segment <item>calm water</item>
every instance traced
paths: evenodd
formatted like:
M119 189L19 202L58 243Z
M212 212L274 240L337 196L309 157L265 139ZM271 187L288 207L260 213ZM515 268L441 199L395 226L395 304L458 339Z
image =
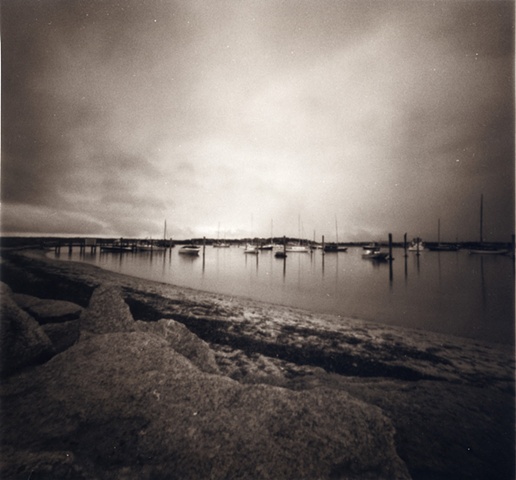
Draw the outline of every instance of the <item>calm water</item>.
M148 279L214 292L246 297L277 304L297 307L317 312L334 314L405 327L415 328L502 343L514 343L514 260L507 256L492 256L470 255L466 251L452 252L435 252L423 251L419 257L410 251L405 259L403 249L394 249L394 259L391 270L388 262L380 263L362 259L362 248L351 248L344 252L322 255L320 250L313 253L289 253L286 260L275 258L272 251L263 251L257 256L244 254L242 248L206 248L204 256L193 257L179 254L177 247L165 253L112 253L80 254L78 250L71 253L49 254L51 257L94 264L108 270Z

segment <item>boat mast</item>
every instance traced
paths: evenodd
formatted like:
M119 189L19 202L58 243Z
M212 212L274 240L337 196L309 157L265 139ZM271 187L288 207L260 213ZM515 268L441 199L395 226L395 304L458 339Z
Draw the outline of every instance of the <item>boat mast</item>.
M164 225L164 240L166 240L167 232L167 223L165 218Z
M480 207L480 243L483 243L483 194L481 194Z
M336 243L338 246L339 241L338 240L338 230L337 217L335 214L335 220L336 236Z
M442 243L440 241L440 217L438 220L438 244Z

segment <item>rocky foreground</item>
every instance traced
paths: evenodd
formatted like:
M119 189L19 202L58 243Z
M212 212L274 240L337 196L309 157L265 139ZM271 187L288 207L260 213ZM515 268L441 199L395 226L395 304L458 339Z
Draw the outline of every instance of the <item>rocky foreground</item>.
M380 479L514 479L514 348L310 313L120 276L88 265L52 261L35 252L3 252L1 304L1 440L0 479Z

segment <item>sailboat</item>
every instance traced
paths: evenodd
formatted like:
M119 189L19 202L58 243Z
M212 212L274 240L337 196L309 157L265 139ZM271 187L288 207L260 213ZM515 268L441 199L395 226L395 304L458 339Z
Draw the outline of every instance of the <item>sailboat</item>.
M153 241L151 237L151 239L147 239L136 244L135 251L140 252L161 252L166 250L166 241L167 225L165 219L164 226L164 233L163 242L157 241Z
M259 248L261 250L273 250L274 246L273 241L273 222L271 219L271 230L270 241L271 242L260 245Z
M229 248L230 246L230 244L224 241L220 241L220 222L218 225L218 231L217 240L213 245L214 248Z
M251 244L247 244L244 250L244 253L247 254L257 254L259 253L259 249L258 246Z
M483 193L480 200L480 243L478 248L469 250L469 254L480 254L484 255L488 254L493 255L505 255L510 253L509 249L505 248L498 248L493 246L485 245L483 239Z
M324 249L323 249L325 253L345 252L347 251L347 247L339 245L338 234L338 228L337 219L335 215L336 240L337 241L334 243L329 243L324 245Z
M438 243L433 245L432 244L428 244L427 243L426 248L431 251L458 251L460 247L456 244L445 244L441 243L440 238L440 219L438 219Z
M298 243L297 245L293 244L287 245L286 250L287 251L293 253L309 253L310 249L305 245L301 245L301 232L302 232L300 216L298 216Z

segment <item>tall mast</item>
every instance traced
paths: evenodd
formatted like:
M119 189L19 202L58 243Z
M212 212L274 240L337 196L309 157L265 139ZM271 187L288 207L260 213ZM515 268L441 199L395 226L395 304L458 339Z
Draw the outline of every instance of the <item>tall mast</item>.
M442 243L440 241L440 217L438 220L438 244Z
M481 194L480 207L480 243L483 243L483 194Z
M164 225L164 240L166 240L167 232L167 223L165 218Z

